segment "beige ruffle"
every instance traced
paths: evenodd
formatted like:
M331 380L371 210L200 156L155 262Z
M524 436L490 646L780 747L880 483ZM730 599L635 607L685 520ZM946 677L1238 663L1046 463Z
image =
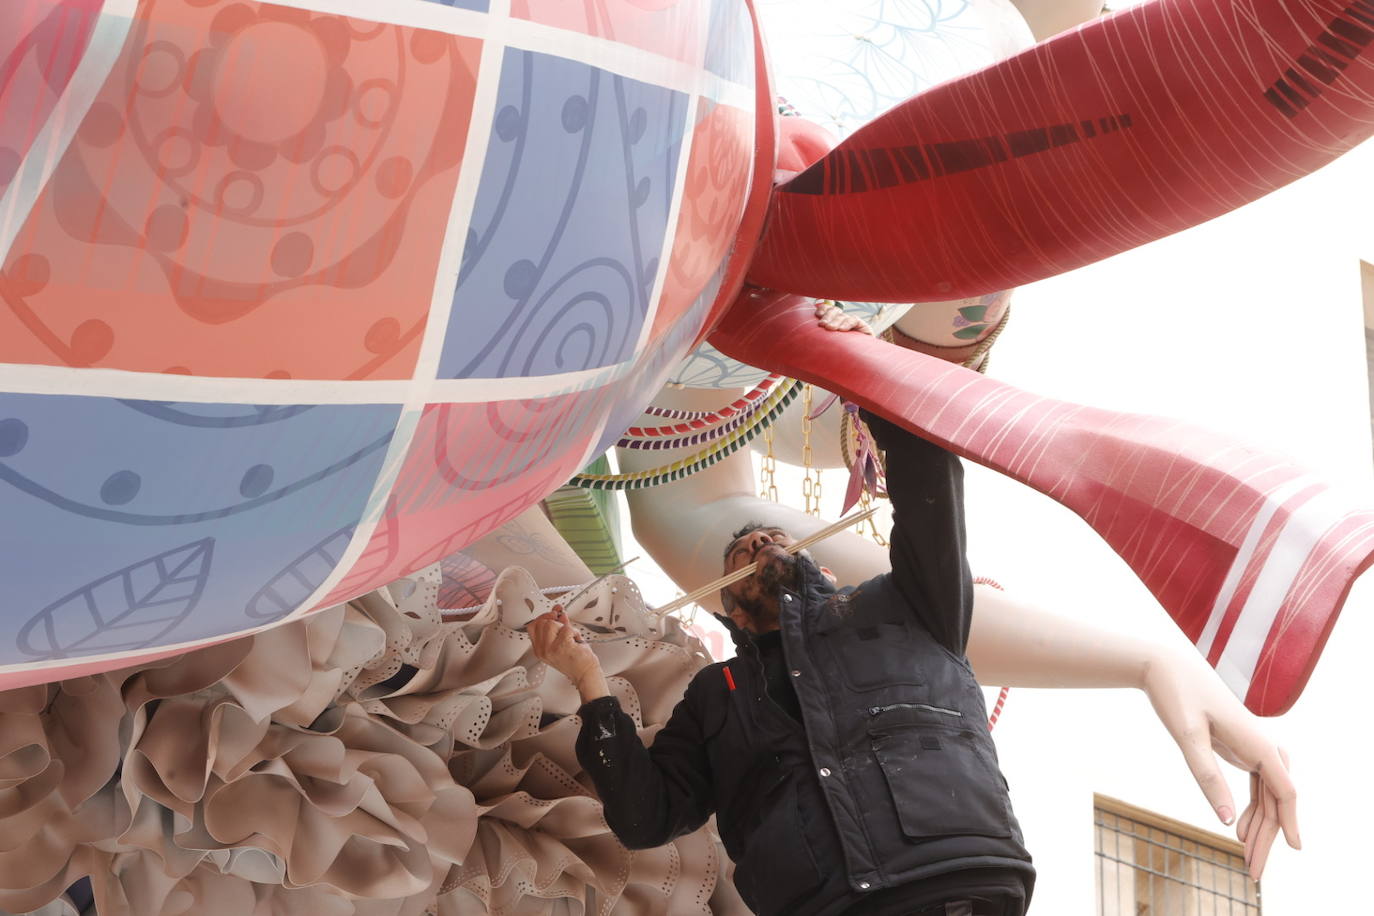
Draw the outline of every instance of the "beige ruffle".
M497 577L484 605L456 612L442 607L444 568L437 564L349 603L244 639L109 674L0 693L0 912L80 916L66 889L88 876L100 916L270 916L305 913L327 916L454 916L475 913L657 914L746 912L728 879L729 864L713 831L704 829L657 850L629 852L609 832L591 784L574 755L579 697L567 679L533 659L525 627L558 601L587 636L623 706L650 741L707 655L676 621L648 613L632 581L611 576L575 595L546 598L526 571L512 567Z

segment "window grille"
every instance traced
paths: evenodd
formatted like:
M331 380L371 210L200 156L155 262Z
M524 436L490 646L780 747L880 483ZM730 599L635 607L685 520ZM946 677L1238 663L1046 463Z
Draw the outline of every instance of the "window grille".
M1261 916L1260 887L1249 878L1243 859L1243 847L1235 841L1098 794L1094 806L1098 916Z

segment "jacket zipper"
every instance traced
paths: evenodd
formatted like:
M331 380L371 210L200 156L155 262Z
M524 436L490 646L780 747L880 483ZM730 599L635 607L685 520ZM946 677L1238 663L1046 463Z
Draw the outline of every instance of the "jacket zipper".
M790 730L795 731L800 730L804 732L804 726L795 720L769 693L767 689L767 679L760 652L751 640L740 654L751 660L753 664L753 673L756 680L756 684L762 695L757 699L764 705L771 706L777 716L788 724Z
M962 713L955 710L918 703L897 703L888 705L870 707L869 712L872 717L896 709L919 709L954 717L962 717Z

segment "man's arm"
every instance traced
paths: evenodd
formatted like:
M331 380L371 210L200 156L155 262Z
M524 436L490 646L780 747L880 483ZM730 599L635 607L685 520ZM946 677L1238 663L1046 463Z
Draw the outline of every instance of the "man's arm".
M893 510L893 528L889 540L893 581L924 625L941 644L957 655L965 654L973 606L973 585L967 561L963 500L963 469L956 456L887 421L865 411L861 413L878 445L885 451L887 488Z
M580 641L562 611L533 620L529 628L535 655L576 683L584 703L579 712L583 722L576 743L577 759L591 777L602 802L607 824L628 849L654 848L701 827L713 811L714 803L705 735L698 714L697 680L693 680L664 727L658 732L650 749L639 738L634 721L621 708L618 700L610 695L598 660L586 643Z
M913 611L934 638L956 655L964 655L973 608L973 585L966 558L962 466L955 455L865 410L860 412L878 446L886 452L886 484L894 516L889 555L893 581ZM867 323L828 302L818 301L815 314L821 326L835 332L874 333Z

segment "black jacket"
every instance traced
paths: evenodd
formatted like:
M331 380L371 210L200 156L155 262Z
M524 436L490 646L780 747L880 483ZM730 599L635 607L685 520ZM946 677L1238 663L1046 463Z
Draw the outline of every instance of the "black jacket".
M745 901L759 914L829 914L851 907L857 896L965 870L996 869L1023 874L1027 893L1034 874L1011 808L988 729L983 697L964 656L972 605L972 584L964 554L961 465L952 455L879 419L868 417L876 439L887 451L888 486L895 512L891 542L892 572L838 592L805 560L799 587L780 594L782 643L805 728L769 698L757 650L746 634L737 634L738 657L700 670L648 751L613 697L585 704L577 755L598 789L611 830L630 848L652 848L701 826L713 812L726 849L737 866L734 880Z

